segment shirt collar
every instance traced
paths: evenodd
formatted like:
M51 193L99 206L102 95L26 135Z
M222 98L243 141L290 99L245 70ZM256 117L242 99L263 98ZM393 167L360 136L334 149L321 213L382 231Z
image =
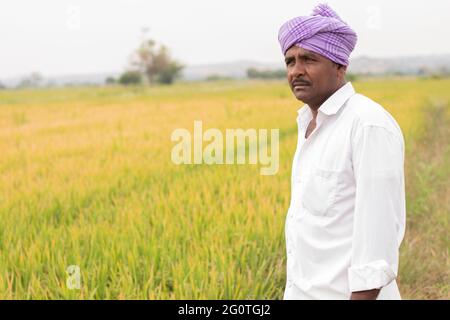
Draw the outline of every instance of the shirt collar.
M345 103L351 96L355 94L355 91L351 83L352 82L348 82L336 91L319 107L318 111L328 116L336 114ZM298 111L298 115L297 119L298 121L305 118L306 114L312 118L309 106L305 103Z

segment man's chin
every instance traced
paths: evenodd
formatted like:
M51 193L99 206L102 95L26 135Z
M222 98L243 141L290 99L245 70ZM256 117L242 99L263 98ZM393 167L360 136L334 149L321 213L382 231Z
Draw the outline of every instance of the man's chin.
M307 95L299 93L294 93L294 95L297 99L298 100L304 103L308 103L306 101L308 100Z
M297 99L297 100L301 101L305 103L308 103L305 101L308 101L308 97L310 96L309 92L306 91L309 91L305 88L303 89L299 89L301 90L296 89L292 89L292 91L294 95Z

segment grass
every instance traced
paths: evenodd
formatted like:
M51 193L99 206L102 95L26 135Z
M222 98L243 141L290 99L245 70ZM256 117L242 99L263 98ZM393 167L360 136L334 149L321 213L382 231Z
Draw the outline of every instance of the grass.
M408 213L407 230L404 244L401 251L400 278L401 288L409 298L422 299L450 299L450 281L449 272L450 268L449 251L450 245L448 235L449 226L450 200L450 147L448 140L450 133L450 108L448 102L435 102L424 106L422 110L426 125L420 138L414 141L408 151L406 161L407 177L407 195Z
M178 84L168 87L135 87L74 88L0 91L0 299L281 299L285 283L284 221L290 198L290 170L297 139L296 112L299 106L284 82L224 81L207 83ZM408 206L407 234L401 250L400 286L403 298L448 298L448 175L448 127L450 80L399 80L357 81L355 88L385 106L400 123L407 143L407 162L406 166ZM203 120L203 128L280 128L280 169L276 176L260 176L258 165L174 165L170 158L172 143L169 136L175 128L186 128L192 132L194 120ZM69 290L66 285L66 268L70 265L80 265L82 285L80 290Z

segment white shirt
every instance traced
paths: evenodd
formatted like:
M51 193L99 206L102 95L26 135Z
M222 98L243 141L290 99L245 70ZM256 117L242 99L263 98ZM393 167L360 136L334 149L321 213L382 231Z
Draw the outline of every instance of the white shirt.
M298 143L293 162L291 185L291 199L285 226L287 257L287 283L283 299L350 299L351 292L381 288L378 299L401 299L395 279L398 271L399 247L404 235L405 227L404 150L404 139L400 128L395 120L383 107L366 97L355 92L349 81L325 101L318 110L315 130L305 140L305 133L312 116L309 106L305 104L298 112Z

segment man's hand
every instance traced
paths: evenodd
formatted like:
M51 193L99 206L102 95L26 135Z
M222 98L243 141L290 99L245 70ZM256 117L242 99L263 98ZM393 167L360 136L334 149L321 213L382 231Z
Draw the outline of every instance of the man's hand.
M350 299L351 300L375 300L377 297L379 293L380 289L371 289L373 290L360 291L356 292L352 292Z

